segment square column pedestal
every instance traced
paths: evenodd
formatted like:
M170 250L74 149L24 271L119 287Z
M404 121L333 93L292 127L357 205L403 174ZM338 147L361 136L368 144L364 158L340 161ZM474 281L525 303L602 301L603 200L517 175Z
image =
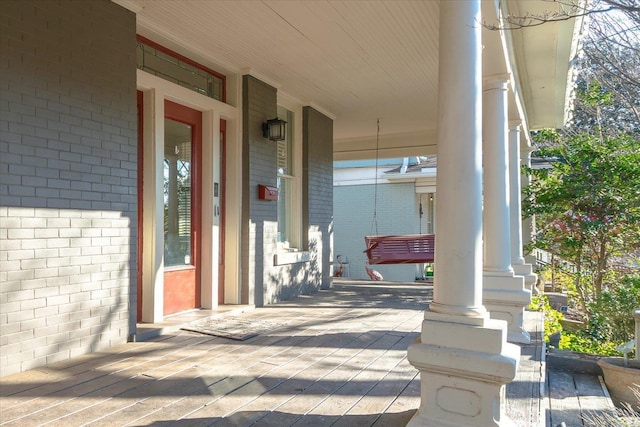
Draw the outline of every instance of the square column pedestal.
M520 347L506 342L506 325L504 321L480 317L471 318L463 316L439 314L427 310L422 325L421 338L408 347L408 361L421 372L421 404L417 413L409 422L408 426L458 427L463 426L508 426L512 424L504 417L505 384L512 381L515 377L520 354Z
M483 304L490 313L491 318L507 321L507 341L526 344L530 343L530 334L523 328L524 316L524 310L529 304L531 300L531 291L525 288L524 277L516 275L512 272L483 272Z
M525 263L520 264L512 262L512 267L514 271L515 275L522 276L524 277L525 285L526 289L530 290L532 294L538 293L536 286L538 277L536 273L533 272L533 267L531 264Z

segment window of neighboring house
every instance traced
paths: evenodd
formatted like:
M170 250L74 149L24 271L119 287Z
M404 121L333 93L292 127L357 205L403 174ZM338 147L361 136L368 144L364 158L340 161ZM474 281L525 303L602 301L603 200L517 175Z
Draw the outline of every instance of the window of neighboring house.
M225 102L225 76L193 61L144 37L137 35L137 67L142 70L214 99Z
M295 113L281 106L278 106L278 117L286 121L287 125L286 139L282 141L277 141L277 172L278 200L277 212L278 228L278 248L283 250L299 248L300 244L299 217L299 199L296 195L297 185L297 179L295 167L295 138L296 134L295 123Z

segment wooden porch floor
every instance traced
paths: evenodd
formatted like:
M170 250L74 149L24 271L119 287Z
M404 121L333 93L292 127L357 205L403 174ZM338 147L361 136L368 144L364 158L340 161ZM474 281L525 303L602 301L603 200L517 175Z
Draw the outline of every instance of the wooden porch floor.
M0 425L33 426L39 425L60 426L249 426L401 426L407 423L420 403L419 374L406 360L406 347L419 336L423 310L431 299L432 287L418 284L391 284L343 280L334 282L333 289L272 306L233 314L270 323L274 328L244 342L174 329L156 337L0 379ZM564 389L560 409L542 385L546 380L542 343L538 339L522 349L522 360L516 380L507 387L507 415L519 426L555 426L563 420L568 427L583 425L580 416L585 400L564 398L573 392ZM538 328L540 318L528 316L528 327ZM603 398L592 397L592 407Z

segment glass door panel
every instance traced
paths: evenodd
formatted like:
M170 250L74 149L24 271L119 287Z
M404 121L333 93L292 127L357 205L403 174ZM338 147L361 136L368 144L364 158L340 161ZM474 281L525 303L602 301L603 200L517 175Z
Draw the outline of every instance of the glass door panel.
M164 123L165 131L163 165L163 224L164 238L164 315L201 307L201 301L200 240L199 242L201 192L200 187L201 173L202 113L171 101L165 101L165 118Z
M165 119L165 140L163 170L164 180L164 250L165 268L191 266L192 242L191 236L192 228L192 137L192 126L169 119Z

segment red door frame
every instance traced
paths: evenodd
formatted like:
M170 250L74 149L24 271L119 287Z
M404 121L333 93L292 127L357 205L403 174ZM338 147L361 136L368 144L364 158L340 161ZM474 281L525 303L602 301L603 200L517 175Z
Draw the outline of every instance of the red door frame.
M202 113L198 111L165 99L165 118L187 124L192 127L192 204L191 208L192 222L192 234L191 251L192 265L182 268L172 268L164 271L164 301L163 314L167 315L193 308L201 308L201 253L200 249L201 215L201 188L202 176L201 172L202 152Z

